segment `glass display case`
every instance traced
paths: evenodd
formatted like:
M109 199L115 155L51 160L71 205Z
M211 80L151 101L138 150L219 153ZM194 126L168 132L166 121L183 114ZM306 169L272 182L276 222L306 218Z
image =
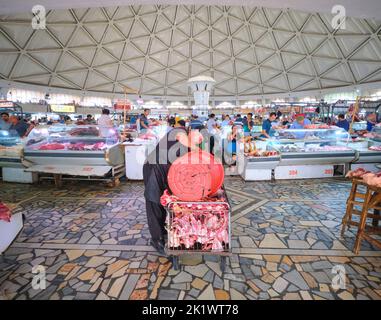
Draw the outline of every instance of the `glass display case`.
M353 131L356 132L366 131L367 129L367 123L366 121L362 121L360 122L354 122L352 126Z
M21 138L17 135L16 131L0 130L0 167L21 167L22 158L23 152L23 142Z
M356 150L356 158L354 162L359 165L355 166L352 166L351 169L355 169L359 167L363 167L363 168L368 170L372 170L376 167L370 164L377 164L381 163L381 127L374 127L371 132L366 134L367 139L365 139L363 143L353 143L349 144Z
M251 129L250 135L253 137L258 137L262 135L262 125L254 125Z
M237 165L238 173L247 181L252 181L271 180L272 176L272 171L279 164L280 158L280 152L272 148L268 148L268 141L262 141L258 140L256 141L249 137L238 140L237 145Z
M277 130L273 138L269 143L269 147L281 152L281 158L280 165L293 165L302 164L306 165L319 164L339 164L351 162L355 157L355 151L347 145L351 139L350 136L344 129L336 127L332 127L327 129L293 129Z
M122 151L119 147L119 136L117 128L109 127L102 127L94 125L53 125L51 126L40 126L33 129L26 140L24 154L26 159L35 164L89 165L120 165L124 160Z
M374 126L369 136L369 138L371 146L375 145L376 146L381 146L381 126Z

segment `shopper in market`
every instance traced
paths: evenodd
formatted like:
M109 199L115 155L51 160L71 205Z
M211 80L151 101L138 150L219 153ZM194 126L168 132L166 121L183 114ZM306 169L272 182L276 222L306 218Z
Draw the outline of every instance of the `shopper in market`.
M166 134L159 142L154 150L148 156L143 168L143 177L145 188L144 195L146 202L146 209L148 226L151 235L151 239L150 243L159 253L164 254L165 240L166 232L165 228L166 212L165 208L160 203L160 199L165 190L168 189L168 182L167 177L171 164L179 157L187 153L190 146L189 140L190 134L188 136L184 127L175 127Z
M0 124L0 130L8 130L9 128L12 124L9 119L9 113L5 112L3 112L1 113Z
M230 125L231 124L231 120L229 115L225 115L224 119L221 124L222 127L225 127Z
M271 112L268 119L265 120L262 125L262 132L261 137L264 138L270 138L272 134L272 129L274 121L275 123L276 118L276 114L275 112Z
M231 133L227 135L227 140L226 151L224 154L224 162L230 167L236 165L237 144L237 140L239 137L239 131L242 130L242 126L237 125L233 125L231 129Z
M209 152L212 154L214 154L214 152L215 138L218 132L218 125L216 121L215 120L215 115L213 112L212 115L211 113L207 122L207 127L209 135L209 148L210 148Z
M108 109L104 109L102 110L102 114L99 118L98 121L98 125L104 127L113 127L113 122L110 116L110 111Z
M234 125L239 126L243 126L243 120L240 114L236 114L238 115L236 116L234 121Z
M350 125L350 123L345 119L345 115L343 114L339 114L338 116L338 120L336 124L337 127L345 129L347 131L349 131Z
M191 120L189 124L189 128L193 130L201 130L205 127L204 126L201 120L199 120L197 114L196 116L195 114L191 116Z
M181 120L183 119L179 120L176 124L175 122L175 128L184 128L184 129L186 128L186 124L185 120Z

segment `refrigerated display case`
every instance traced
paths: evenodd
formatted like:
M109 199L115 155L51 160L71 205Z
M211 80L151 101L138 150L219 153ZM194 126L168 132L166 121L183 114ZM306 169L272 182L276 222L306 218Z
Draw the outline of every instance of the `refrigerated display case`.
M280 153L272 148L270 148L267 141L246 141L245 142L241 141L237 141L237 167L238 171L242 178L246 181L253 181L272 180L272 171L279 165L280 159Z
M26 160L33 164L25 171L41 173L52 174L56 177L70 176L70 179L79 179L94 180L105 179L116 183L120 177L124 175L124 156L123 149L120 145L118 132L117 128L92 125L54 125L50 126L40 126L33 129L29 135L25 145L24 156Z
M21 138L14 132L6 130L0 130L0 167L23 168L22 162L23 152L23 142Z
M362 139L362 143L353 143L349 145L356 150L356 157L351 166L351 170L355 170L361 167L367 170L372 171L378 170L377 165L381 163L381 127L375 126L370 133L368 133L366 139Z
M348 146L350 139L350 135L343 129L335 127L331 127L326 129L293 129L277 130L274 137L269 143L268 147L281 153L281 159L278 165L275 169L275 179L294 179L331 177L340 170L340 175L344 175L348 169L349 165L355 158L356 154L354 150Z

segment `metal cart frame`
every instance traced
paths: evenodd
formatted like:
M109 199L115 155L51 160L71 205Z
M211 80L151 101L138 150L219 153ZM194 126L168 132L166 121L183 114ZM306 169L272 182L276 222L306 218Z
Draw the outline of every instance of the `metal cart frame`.
M170 206L174 204L178 204L189 205L189 204L196 205L206 205L211 204L215 205L218 204L222 205L227 206L228 210L228 224L227 222L229 244L225 244L223 250L220 251L214 250L184 249L173 249L169 248L169 243L167 240L166 247L166 252L172 261L172 265L175 270L179 270L181 266L180 265L179 258L181 255L188 254L214 255L220 256L220 267L222 272L226 271L225 270L226 264L226 257L232 255L231 238L231 206L225 190L223 187L223 195L227 201L216 201L204 202L200 201L196 202L189 202L183 201L169 202L166 208L167 215L171 216ZM171 227L167 226L168 234L168 240L170 236L170 228ZM171 219L168 220L171 221Z

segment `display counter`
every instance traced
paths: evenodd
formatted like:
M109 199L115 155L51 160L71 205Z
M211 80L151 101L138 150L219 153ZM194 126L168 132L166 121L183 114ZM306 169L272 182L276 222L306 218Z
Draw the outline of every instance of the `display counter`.
M7 168L5 167L19 168L23 167L22 163L23 151L23 142L17 134L10 132L6 130L0 130L0 167Z
M28 162L24 158L24 141L18 136L16 132L9 131L5 130L0 130L0 166L2 173L2 180L7 182L30 183L36 182L35 181L36 176L31 173L23 171L27 165L28 167Z
M376 165L381 163L381 127L374 127L371 133L366 134L367 138L363 138L361 143L352 142L350 145L356 152L356 156L355 160L351 163L351 170L355 170L361 167L367 170L372 171L378 170L377 169Z
M251 141L247 138L243 141L238 141L237 144L237 168L239 173L245 181L251 181L272 180L272 171L279 165L280 159L280 155L278 151L274 150L268 150L268 143L265 141Z
M295 179L332 177L335 173L335 167L341 166L341 175L344 175L348 169L349 164L355 159L356 155L355 151L348 146L350 136L345 130L335 127L324 129L289 129L277 131L274 138L269 141L268 147L277 151L281 154L281 159L275 171L275 179Z
M63 176L61 175L75 176L77 180L84 176L88 180L95 180L104 179L114 181L124 175L124 153L119 141L119 137L117 129L110 127L103 127L92 125L54 125L34 128L29 135L25 145L24 158L32 164L26 171L31 172L44 173Z

